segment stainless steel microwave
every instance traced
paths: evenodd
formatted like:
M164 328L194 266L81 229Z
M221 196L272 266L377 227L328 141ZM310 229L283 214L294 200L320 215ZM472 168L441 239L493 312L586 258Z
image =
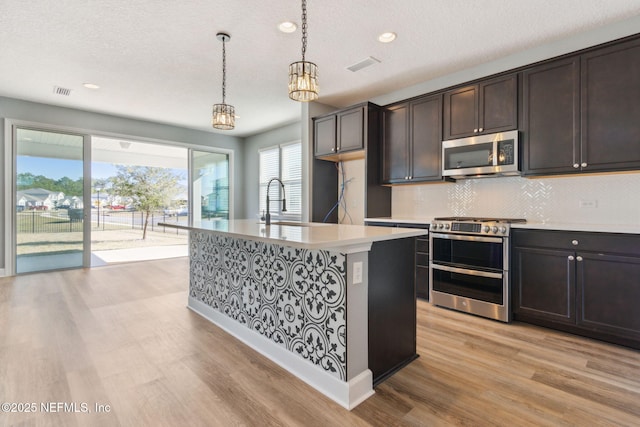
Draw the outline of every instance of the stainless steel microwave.
M519 144L518 130L443 141L442 146L442 176L458 179L464 178L515 175L520 175L518 148Z

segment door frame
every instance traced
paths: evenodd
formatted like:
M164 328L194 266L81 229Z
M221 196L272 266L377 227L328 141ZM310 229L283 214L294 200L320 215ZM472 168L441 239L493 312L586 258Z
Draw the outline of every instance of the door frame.
M15 177L17 169L17 132L18 128L46 132L72 134L83 137L83 201L89 200L89 208L91 204L91 135L85 131L52 125L11 119L5 119L5 156L4 160L5 172L5 266L4 276L16 276L16 264L17 258L16 254L17 232L15 228L16 220L16 195L17 187ZM83 210L83 248L82 265L77 268L85 268L91 265L91 227L90 220L92 211L85 208Z
M188 177L189 214L188 218L190 223L193 221L194 205L193 189L194 169L194 162L193 160L194 152L203 152L228 155L228 172L229 192L228 196L229 200L229 205L228 220L233 219L235 206L234 199L234 191L235 187L234 178L234 156L235 152L232 150L214 147L200 147L192 145L188 147L188 169L187 173Z
M14 229L15 219L15 211L12 207L15 203L15 184L14 179L15 169L13 128L18 127L36 128L40 130L56 132L63 132L87 135L91 141L91 137L121 138L127 140L186 148L188 152L188 191L191 198L191 173L192 168L191 159L191 150L206 151L225 154L229 154L229 219L234 218L235 206L235 150L219 147L214 147L173 140L166 140L155 138L82 128L70 126L64 126L18 119L4 118L4 186L4 200L5 204L4 215L5 249L4 253L5 263L5 269L0 268L0 277L15 275L15 233ZM84 170L85 176L89 177L88 182L89 188L84 188L85 193L91 190L91 175ZM85 150L85 156L89 153L89 162L85 162L85 167L91 167L91 150ZM90 232L84 236L90 240ZM90 267L90 251L87 251L89 260ZM190 199L190 211L192 208Z

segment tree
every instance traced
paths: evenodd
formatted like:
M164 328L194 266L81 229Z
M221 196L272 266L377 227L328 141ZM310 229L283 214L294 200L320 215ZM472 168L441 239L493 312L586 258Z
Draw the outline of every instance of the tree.
M167 205L170 200L180 191L178 184L179 177L173 174L167 169L155 167L131 166L124 166L118 165L116 176L110 178L113 194L131 198L133 207L140 211L144 212L143 239L146 239L146 232L149 218L151 211Z

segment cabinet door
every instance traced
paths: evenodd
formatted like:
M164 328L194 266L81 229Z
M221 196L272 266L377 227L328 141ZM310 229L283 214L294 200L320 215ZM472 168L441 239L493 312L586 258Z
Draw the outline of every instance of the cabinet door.
M477 134L478 125L477 120L478 114L477 110L478 104L478 89L477 85L472 85L444 93L444 125L443 127L444 139L453 139Z
M512 252L513 258L512 287L514 295L512 300L516 317L527 320L536 319L568 324L575 324L575 254L569 251L523 247L515 247Z
M511 75L490 80L479 84L479 110L478 133L482 134L499 132L511 130L518 128L517 118L517 75Z
M316 156L335 154L336 142L336 118L335 114L330 116L322 117L314 120L314 131L315 153Z
M600 170L640 169L640 39L591 52L582 56L581 70L582 74L582 151L581 164L584 171Z
M580 134L579 87L579 64L577 56L528 69L523 74L523 158L523 171L525 175L540 175L572 172L580 170L578 162Z
M364 120L365 108L362 107L357 108L338 113L337 118L337 130L338 134L337 139L337 145L336 150L339 152L364 149Z
M408 177L408 141L409 137L408 130L408 104L404 103L385 109L383 113L383 136L382 183L391 183L404 182Z
M593 331L640 341L640 311L637 306L640 301L640 258L599 253L578 252L577 271L577 277L578 325Z
M410 105L410 117L409 122L411 126L410 151L410 158L409 179L412 181L418 181L441 180L442 176L441 153L441 144L442 140L441 129L441 97L439 95L412 102Z

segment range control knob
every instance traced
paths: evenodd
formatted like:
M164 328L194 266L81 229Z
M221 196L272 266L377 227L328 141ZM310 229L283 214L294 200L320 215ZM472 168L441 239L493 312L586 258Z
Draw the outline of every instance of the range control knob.
M506 226L501 226L500 228L500 232L503 234L505 234L507 230Z
M447 223L446 225L445 223L445 229L448 230L449 230L450 226L451 225Z
M490 231L490 227L485 225L483 228L483 231L487 233Z
M497 226L493 226L491 230L492 230L493 233L497 233L498 232L498 228Z
M438 226L439 229L443 229L444 227L445 226L441 223L439 223Z

